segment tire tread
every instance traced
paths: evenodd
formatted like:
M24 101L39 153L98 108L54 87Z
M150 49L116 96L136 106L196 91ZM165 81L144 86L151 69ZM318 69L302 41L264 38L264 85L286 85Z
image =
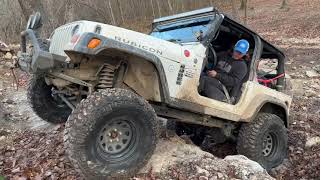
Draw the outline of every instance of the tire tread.
M123 179L130 178L135 175L140 168L145 165L153 153L159 136L159 129L157 121L156 114L152 107L149 103L139 96L135 94L130 91L122 89L106 89L94 93L81 101L77 107L69 117L67 122L66 122L64 134L64 141L66 152L76 171L86 177L90 177L90 179L97 179L104 178L109 179L122 177ZM145 156L144 160L134 165L123 174L119 173L111 174L100 176L100 172L94 172L86 166L87 162L84 162L77 152L78 145L74 144L79 144L75 138L73 134L77 134L81 131L84 133L89 133L94 126L96 121L89 121L84 117L90 115L90 117L95 116L99 113L98 108L93 108L93 106L103 106L108 112L112 112L113 108L121 105L135 102L136 101L136 105L148 112L148 118L144 121L151 124L152 130L154 132L154 136L152 137L153 141L149 152Z

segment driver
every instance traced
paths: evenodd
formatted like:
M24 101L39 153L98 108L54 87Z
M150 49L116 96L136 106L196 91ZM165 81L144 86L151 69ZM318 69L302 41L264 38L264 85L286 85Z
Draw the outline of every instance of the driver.
M229 53L225 52L218 55L218 61L216 67L209 67L201 78L201 83L203 83L203 90L202 92L204 96L217 100L221 101L225 101L226 99L222 84L224 85L229 92L233 89L238 87L238 92L248 71L247 66L245 61L250 46L248 40L240 39L236 44L234 48L233 53Z

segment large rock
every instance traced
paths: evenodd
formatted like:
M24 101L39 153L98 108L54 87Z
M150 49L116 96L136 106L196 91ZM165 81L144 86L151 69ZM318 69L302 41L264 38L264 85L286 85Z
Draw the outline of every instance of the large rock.
M9 60L11 60L13 56L10 52L7 52L4 57L4 59Z
M315 66L312 68L319 73L320 73L320 65L319 64Z
M232 156L226 156L224 160L231 164L234 164L236 166L240 166L242 168L246 168L252 171L253 170L255 172L263 172L265 171L264 168L262 168L260 164L254 161L253 161L242 155L236 155Z
M9 47L11 51L12 52L18 53L16 52L20 51L20 44L10 44Z
M304 81L306 80L298 79L291 79L290 81L292 85L293 94L298 96L302 96L305 92L304 87Z
M226 179L242 179L246 180L257 179L273 179L259 164L241 155L232 156L228 156L224 159L220 159L209 153L203 151L197 146L190 144L186 144L183 140L178 137L174 137L169 140L160 140L154 153L149 162L140 172L137 177L142 177L149 176L161 179Z
M0 52L9 52L10 50L9 46L4 43L5 42L0 41Z
M4 66L8 68L13 68L14 66L12 62L6 61L8 62L5 62Z
M307 139L305 147L306 146L307 147L311 147L315 146L320 145L320 137L316 136L317 137L312 137Z
M306 71L306 75L310 78L319 77L320 75L317 71L313 70L309 70L311 71Z
M8 48L8 45L7 45L2 41L0 39L0 48Z

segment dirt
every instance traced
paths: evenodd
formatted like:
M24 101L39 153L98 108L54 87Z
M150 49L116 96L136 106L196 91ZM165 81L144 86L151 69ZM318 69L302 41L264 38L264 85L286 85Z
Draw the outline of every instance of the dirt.
M293 102L291 110L290 125L288 129L289 137L289 144L288 157L282 165L268 173L277 179L320 179L320 144L316 143L310 147L306 147L306 142L312 138L320 137L320 77L308 77L305 71L316 70L320 63L320 20L320 0L303 0L289 1L289 10L280 10L280 1L272 0L268 1L252 0L250 4L250 9L248 21L248 26L262 35L261 36L283 50L288 57L286 64L287 73L292 79L294 90ZM63 148L63 125L51 125L44 122L34 114L27 103L26 94L26 85L28 77L25 73L18 72L19 82L19 91L15 91L13 84L12 75L9 69L5 67L5 61L0 59L0 166L0 174L12 179L80 179L79 175L75 173L65 155ZM220 159L236 153L233 143L227 143L214 147L210 152ZM184 173L190 175L186 179L191 178L192 161L170 169L170 173L178 175ZM205 162L211 163L211 159L203 159L196 162L196 166ZM148 178L153 179L152 172ZM178 179L177 175L169 177Z

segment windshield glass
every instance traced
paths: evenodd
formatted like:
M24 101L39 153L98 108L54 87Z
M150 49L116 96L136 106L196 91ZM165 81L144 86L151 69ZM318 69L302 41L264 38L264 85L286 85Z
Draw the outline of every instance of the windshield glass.
M153 31L150 35L158 38L172 42L182 43L191 42L198 42L199 40L199 36L201 33L201 37L205 37L207 35L208 31L212 24L214 24L214 16L210 16L212 17L204 17L195 19L172 23L170 24L165 24L156 26Z

